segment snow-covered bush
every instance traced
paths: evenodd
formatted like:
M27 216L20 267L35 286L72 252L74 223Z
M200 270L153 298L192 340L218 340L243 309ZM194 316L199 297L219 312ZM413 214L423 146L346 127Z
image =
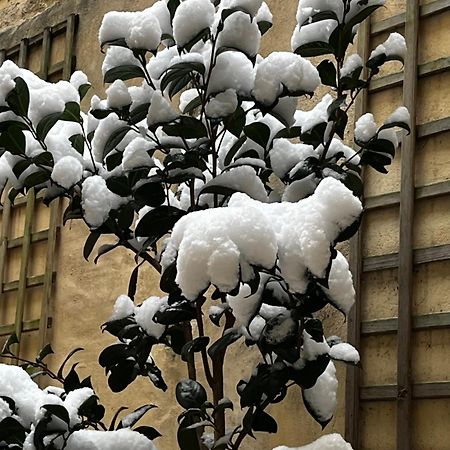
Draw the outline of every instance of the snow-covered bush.
M102 328L118 339L98 357L113 392L122 391L138 377L145 377L160 389L167 389L162 372L151 355L153 346L166 345L188 363L190 379L180 381L176 388L177 400L185 410L179 417L179 444L181 449L212 448L238 449L244 438L255 431L276 432L278 423L264 410L285 397L290 386L300 386L307 411L324 427L331 419L336 403L335 361L358 365L358 350L334 337L328 340L316 313L329 304L345 314L353 307L354 290L347 260L335 246L353 236L360 224L363 165L385 173L398 145L396 127L408 130L408 111L399 107L380 127L369 113L357 120L353 149L344 140L349 110L384 62L405 58L405 40L395 33L364 62L359 55L345 56L361 22L383 4L383 0L300 0L291 52L275 52L264 58L258 54L261 37L270 29L272 16L266 3L259 0L160 0L142 12L110 12L104 18L98 38L106 54L102 68L107 98L92 97L90 111L81 113L80 102L90 88L86 75L77 71L69 82L47 83L8 60L0 68L0 184L13 186L8 194L11 200L28 190L43 191L47 203L60 196L70 199L63 220L82 219L91 230L83 251L87 260L101 236L109 236L112 242L99 246L96 259L122 246L136 255L127 294L118 297L111 317ZM70 394L89 387L77 378L69 390L59 374L65 390L34 404L31 417L25 421L15 403L21 389L12 387L1 410L0 438L13 448L87 448L85 443L102 439L98 420L79 429L66 421L61 408L42 406L49 402L65 408L79 424L81 411L65 407ZM237 386L244 420L233 428L226 427L225 412L234 405L224 398L223 369L228 346L241 339L261 354L260 361ZM161 274L160 288L167 296L136 299L136 287L141 264L149 264ZM320 84L330 89L312 110L297 109L302 96L313 96ZM3 429L13 420L21 426L18 441L5 441ZM201 358L210 393L195 379L194 361ZM222 329L221 337L211 344L204 321L207 316L212 324ZM330 448L347 448L338 438L329 437ZM317 67L305 58L326 55ZM46 429L62 435L49 441ZM101 443L96 448L114 448Z

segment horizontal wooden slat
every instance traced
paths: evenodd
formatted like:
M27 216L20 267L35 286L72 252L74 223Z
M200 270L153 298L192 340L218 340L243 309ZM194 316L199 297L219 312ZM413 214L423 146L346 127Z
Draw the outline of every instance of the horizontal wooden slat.
M444 245L414 250L414 264L421 264L438 261L442 261L450 259L450 245ZM398 267L398 262L399 260L398 253L393 253L391 254L369 257L364 258L363 263L363 272L367 272L386 269L394 268Z
M34 233L31 234L31 243L35 243L47 240L48 236L49 230L44 230ZM23 237L19 237L19 238L12 239L8 241L7 249L8 248L9 249L18 247L22 245L23 241Z
M369 92L373 93L392 88L402 85L403 81L403 72L400 72L391 74L375 79L370 83ZM450 57L445 57L420 65L418 68L418 74L419 78L435 75L441 73L450 69Z
M417 316L413 317L413 329L417 331L422 330L440 329L445 328L450 328L450 313L445 312L443 313L436 313ZM391 318L387 319L383 319L368 321L363 321L361 324L361 334L365 336L385 334L392 334L397 332L398 324L397 318Z
M431 136L448 131L450 131L450 117L445 117L447 118L440 119L424 124L418 125L417 130L417 138L423 138Z
M441 399L450 397L450 382L432 382L430 383L418 383L413 385L413 390L412 394L414 399ZM363 401L383 401L396 400L398 396L397 387L396 385L382 385L378 386L366 386L360 388L360 399Z
M40 330L39 329L40 320L39 319L35 320L29 321L24 321L22 327L22 332L27 332ZM15 328L15 324L10 324L12 325L6 325L0 326L0 336L6 336L10 335L14 332Z
M44 275L38 275L40 276L36 276L28 277L26 286L29 287L37 287L43 285L44 281ZM17 290L19 285L19 281L17 279L16 281L8 282L3 284L3 292L9 292ZM53 273L53 278L55 278L56 274L56 272Z
M398 205L400 200L400 192L392 192L394 193L383 194L378 196L368 197L364 199L364 206L365 210L370 210ZM415 199L433 198L450 194L450 180L416 188L415 193Z
M405 13L401 13L390 18L372 24L371 31L371 35L374 36L383 33L391 32L400 28L404 26L405 22ZM431 3L420 6L420 16L422 19L430 16L444 12L450 9L450 0L438 0Z

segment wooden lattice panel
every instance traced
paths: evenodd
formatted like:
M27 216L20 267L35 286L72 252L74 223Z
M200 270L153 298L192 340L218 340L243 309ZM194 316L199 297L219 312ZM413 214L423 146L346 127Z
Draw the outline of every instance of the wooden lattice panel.
M368 353L373 352L365 360L368 367L377 358L377 371L366 367L362 369L348 368L346 407L346 436L356 449L376 448L405 450L439 448L439 440L448 432L446 427L440 430L440 438L420 427L426 414L432 422L433 410L428 408L431 399L440 399L439 408L450 405L450 382L445 372L439 368L427 371L426 363L433 365L430 349L434 346L441 356L436 357L447 364L445 345L450 333L450 304L439 298L439 285L442 281L443 264L450 264L450 234L443 225L439 231L439 241L430 246L421 242L433 241L433 233L428 233L427 224L449 221L448 209L438 205L450 202L450 171L446 171L445 160L439 172L435 166L430 183L423 184L426 155L422 154L425 147L432 150L444 145L438 140L450 137L450 117L444 117L436 110L436 120L423 120L427 112L439 106L435 101L420 94L420 89L431 91L432 80L450 73L450 50L443 46L445 54L434 60L421 61L428 50L424 48L437 30L427 24L426 20L450 21L450 0L438 0L422 5L416 0L405 0L404 11L363 26L360 33L359 52L363 57L390 32L398 31L405 35L408 47L408 53L403 70L385 74L373 80L367 96L360 99L356 112L356 118L369 110L377 115L377 106L390 107L399 99L410 109L412 120L412 132L402 140L396 180L388 183L398 185L397 190L367 197L364 201L366 217L362 232L351 241L351 264L357 292L357 301L349 319L349 341ZM376 225L390 216L386 229L397 229L398 237L384 236L390 243L378 242L377 246L367 247L367 237ZM396 250L387 254L373 254L373 248L387 248L390 244ZM447 26L438 31L446 35L446 42L450 41L450 32ZM419 292L421 282L433 287ZM369 291L374 279L377 284L376 293ZM374 184L383 185L383 179L373 177ZM440 108L449 111L449 104L443 104ZM437 89L434 96L445 94ZM422 296L419 309L417 296ZM381 349L385 350L382 355L375 355ZM423 444L425 434L428 438L428 443ZM371 102L378 95L378 101ZM373 305L366 304L371 299Z
M47 342L47 330L51 325L51 318L48 313L56 273L54 259L59 226L60 210L60 200L54 200L48 209L43 203L41 195L36 196L33 189L25 196L18 197L12 205L5 190L1 217L0 246L0 340L14 332L21 342L13 348L16 355L34 356ZM73 50L77 17L72 14L67 20L53 27L46 28L41 34L29 39L22 39L19 44L11 48L0 50L0 64L6 59L11 59L20 66L32 70L45 80L53 81L70 78L74 64ZM30 345L24 348L23 341L29 336Z

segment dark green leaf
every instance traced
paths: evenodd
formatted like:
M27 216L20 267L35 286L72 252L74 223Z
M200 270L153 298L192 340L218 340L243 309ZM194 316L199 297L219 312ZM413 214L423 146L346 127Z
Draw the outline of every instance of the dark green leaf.
M16 163L12 169L14 174L17 178L19 178L25 170L29 168L31 164L32 164L30 160L24 159L26 160L21 160Z
M213 343L208 349L208 353L211 358L214 359L220 355L227 347L238 340L241 336L241 334L233 330L226 333L220 338Z
M271 132L269 127L265 124L260 122L256 122L251 124L244 127L244 132L246 136L258 144L266 150L270 136Z
M224 165L227 166L230 164L234 157L243 145L246 142L247 138L246 136L242 136L235 142L228 152L226 156L224 161Z
M78 90L80 97L80 101L82 101L91 87L91 85L89 84L84 84L80 86Z
M12 417L5 417L0 423L0 442L4 441L8 444L19 444L19 447L11 447L7 446L6 448L23 448L21 444L23 444L26 435L26 431L23 425L18 422L17 420Z
M115 194L124 197L130 196L132 192L129 183L127 176L116 176L106 179L106 184L109 190Z
M117 80L122 80L124 81L136 78L144 78L144 73L142 68L138 66L134 65L124 65L120 66L117 66L110 69L105 73L104 78L104 83L112 83Z
M333 53L333 49L328 43L319 41L317 42L313 42L302 45L296 49L295 48L295 53L303 57L310 57L319 56L327 54Z
M177 272L176 265L176 261L172 262L164 271L161 276L160 283L160 288L163 292L170 293L177 291L178 287L175 281L176 276Z
M337 74L335 66L330 60L323 60L317 67L322 83L323 84L328 86L337 87Z
M133 429L133 431L137 432L143 435L152 441L157 438L161 436L162 436L155 428L148 426L141 426Z
M199 96L197 96L186 105L183 111L184 114L188 114L195 110L197 108L201 106L202 102L201 97Z
M56 112L58 113L53 113L46 116L42 119L40 121L36 129L36 133L38 137L41 141L44 141L47 135L53 126L59 121L61 117L61 112Z
M80 110L80 106L79 103L75 102L69 102L67 103L66 103L64 112L60 115L60 120L66 121L70 121L79 123L81 120Z
M82 134L75 134L69 138L69 142L70 141L72 146L79 154L83 155L84 153L84 138Z
M80 388L80 380L78 375L76 371L76 367L78 363L77 363L75 364L74 364L64 380L64 384L63 386L66 393L73 391Z
M272 27L272 23L267 21L259 21L257 24L259 29L261 33L261 35L263 35Z
M36 171L27 176L23 182L24 187L28 189L39 185L47 182L50 178L50 173L48 172L40 171Z
M135 200L142 204L147 205L153 207L161 206L165 199L165 191L163 185L160 183L146 183L139 186L134 192Z
M345 25L344 29L344 33L352 32L351 31L354 26L361 23L375 11L382 6L382 4L378 4L376 5L372 5L362 9L349 20ZM361 2L358 3L361 4Z
M168 307L165 309L157 312L154 317L154 321L160 324L165 325L172 325L192 320L196 317L196 311L190 302L185 301Z
M105 158L106 164L108 170L111 171L117 167L122 163L123 156L123 152L116 152L110 154Z
M48 405L43 405L42 408L46 409L51 415L57 417L63 421L69 426L70 420L69 414L67 410L64 406L55 404L46 404Z
M91 232L86 241L84 246L83 253L84 258L88 261L90 255L95 245L99 239L101 235L100 233L95 232Z
M387 124L382 125L378 131L378 132L382 130L397 127L406 130L410 135L411 130L409 124L405 122L392 122Z
M62 378L63 376L63 371L66 364L71 357L76 353L84 350L84 348L78 347L71 351L66 357L58 370L57 374L59 378Z
M198 382L194 380L188 379L184 379L179 381L176 387L176 398L178 402L182 407L186 409L193 408L198 408L207 400L207 396L206 391L202 385Z
M103 159L113 150L119 145L126 135L130 130L130 126L126 126L120 128L116 130L111 134L106 142L103 152Z
M187 361L191 359L192 353L199 352L205 349L210 342L210 338L207 336L201 336L191 341L186 343L183 347L181 351L181 356L183 361Z
M134 233L136 237L147 237L155 239L155 241L169 232L180 218L184 216L187 212L171 206L160 206L148 212L139 222Z
M103 244L105 245L101 245L98 251L96 258L94 259L94 263L97 264L97 263L101 256L102 256L112 251L118 247L118 244Z
M180 450L201 450L196 430L187 430L187 427L193 424L195 419L191 417L185 417L181 422L178 429L177 435L177 439L178 445Z
M139 273L139 265L134 268L130 277L128 288L128 297L129 297L134 301L135 296L136 294L138 277Z
M140 122L145 119L146 119L150 107L150 103L145 103L133 108L130 112L130 123L134 125Z
M7 151L14 155L24 155L25 153L26 141L25 136L21 128L16 125L11 125L6 132L2 133L0 140L0 147L4 147Z
M226 129L231 133L238 138L240 137L245 125L246 119L246 115L242 107L239 106L233 114L224 119L223 124Z
M11 354L10 346L11 348L11 346L19 343L19 340L16 334L14 333L12 334L11 334L5 343L2 349L1 354Z
M157 406L150 404L146 405L144 405L139 408L135 410L130 414L122 418L118 425L117 429L126 428L130 428L134 426L148 411L156 407Z
M29 89L25 81L20 77L16 77L14 80L16 84L14 89L10 91L6 97L6 102L13 112L17 115L26 117L28 115L28 111L30 99Z
M205 125L199 120L193 117L187 116L180 116L176 121L176 123L164 126L163 131L169 136L173 136L180 137L186 139L198 139L207 136L207 131Z
M274 418L264 411L257 407L252 418L252 427L253 431L257 431L271 433L277 433L278 429L277 423Z
M47 344L41 349L36 359L38 361L42 361L49 355L54 353L54 352L50 344Z
M53 167L54 163L53 154L47 151L44 151L33 158L32 160L34 164L39 165L51 167Z

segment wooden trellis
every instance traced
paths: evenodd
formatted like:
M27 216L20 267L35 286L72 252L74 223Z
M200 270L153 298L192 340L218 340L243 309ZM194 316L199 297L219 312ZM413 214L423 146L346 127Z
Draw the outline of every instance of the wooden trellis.
M349 318L348 340L358 347L363 337L378 335L397 334L397 385L360 386L360 369L349 368L347 374L346 401L346 438L357 449L361 448L359 431L361 422L360 411L360 402L396 400L397 404L397 450L408 450L412 449L412 403L414 399L435 399L450 398L450 382L413 383L411 370L412 336L414 331L450 328L450 312L445 312L413 316L412 308L413 286L413 271L415 266L432 262L450 260L450 244L418 249L413 249L414 209L415 200L442 197L450 194L450 181L444 181L425 186L416 187L414 181L416 141L450 131L450 117L416 126L416 96L418 80L450 70L450 57L445 57L418 66L418 32L420 19L450 11L450 0L438 0L419 7L419 0L405 0L406 12L370 25L367 20L360 29L359 54L367 59L369 44L374 36L403 29L408 47L408 52L403 72L382 76L371 82L368 94L360 100L356 108L356 118L366 112L367 95L398 86L403 86L403 102L411 112L412 132L402 142L400 191L367 198L363 202L366 211L396 206L400 207L400 228L399 251L395 253L362 258L360 233L352 239L350 261L357 294L356 303ZM361 277L363 273L398 268L398 318L361 321Z
M47 229L32 233L36 208L43 207L41 195L36 196L33 189L26 196L18 197L13 206L7 195L4 196L0 240L0 303L7 292L16 292L15 313L15 322L10 324L3 324L0 316L0 337L9 335L14 332L20 338L22 333L33 332L39 332L39 344L41 348L47 342L47 330L51 325L51 318L49 314L49 306L51 298L52 288L55 279L54 260L56 243L59 227L60 205L59 200L54 200L51 204ZM51 79L69 79L75 63L74 54L74 42L78 16L70 15L67 20L52 27L47 28L37 36L27 39L22 39L19 44L11 48L0 50L0 65L6 59L15 59L20 67L28 68L29 56L36 48L41 47L41 60L38 75L45 80ZM47 241L44 272L37 276L28 276L31 251L32 244ZM33 320L24 321L24 310L27 299L27 289L41 286L42 292L40 316ZM8 263L8 251L21 247L19 280L5 282L5 270ZM25 220L22 237L10 239L11 217L15 208L25 208ZM55 38L64 34L64 56L62 60L51 64L51 56L52 44ZM16 355L20 355L20 343L13 348Z

